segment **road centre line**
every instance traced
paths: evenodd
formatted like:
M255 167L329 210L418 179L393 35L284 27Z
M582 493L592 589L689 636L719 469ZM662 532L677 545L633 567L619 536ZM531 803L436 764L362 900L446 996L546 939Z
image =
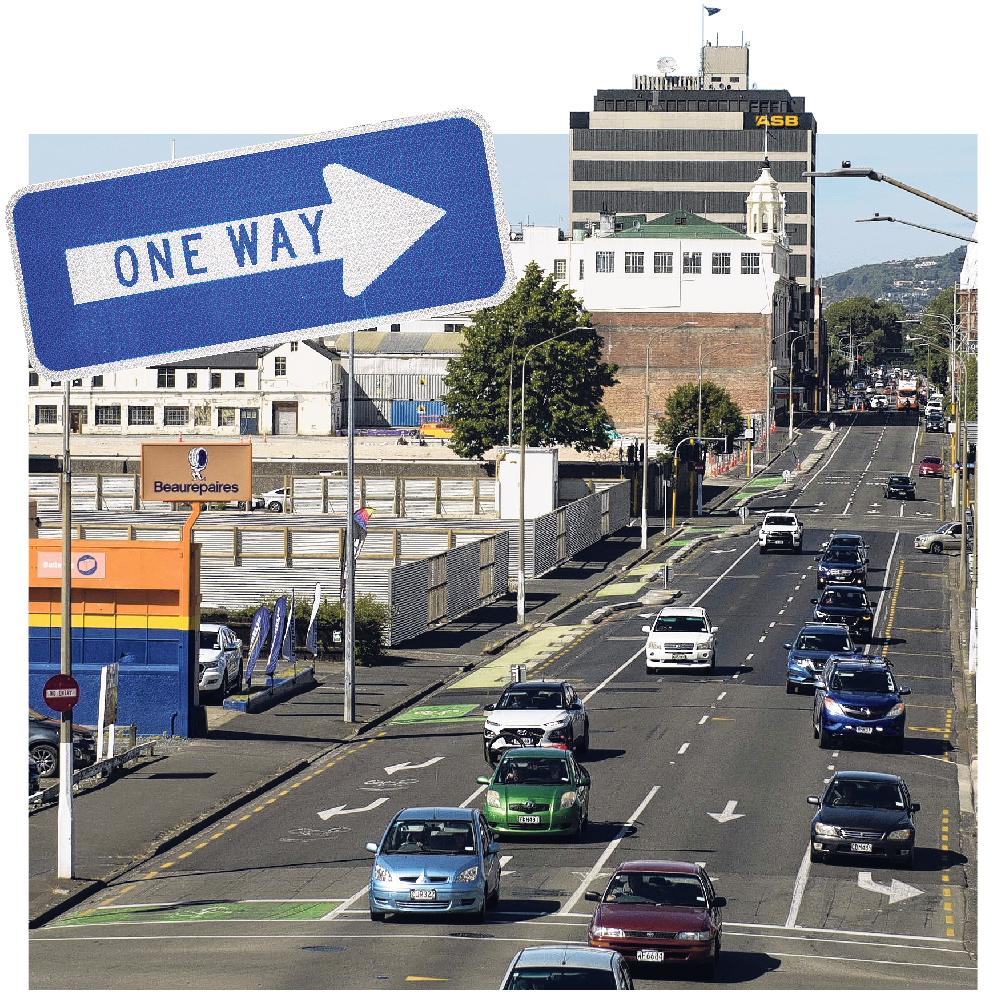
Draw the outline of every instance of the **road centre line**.
M585 704L620 673L637 659L646 649L644 644L637 652L630 657L588 694L581 699Z
M606 847L584 879L558 913L561 916L569 915L574 906L583 898L583 894L596 876L602 869L628 832L659 790L661 786L655 785L650 790L623 825L617 835Z
M810 856L811 849L809 840L797 874L790 909L784 927L791 928L796 927L796 919L808 881L811 863Z

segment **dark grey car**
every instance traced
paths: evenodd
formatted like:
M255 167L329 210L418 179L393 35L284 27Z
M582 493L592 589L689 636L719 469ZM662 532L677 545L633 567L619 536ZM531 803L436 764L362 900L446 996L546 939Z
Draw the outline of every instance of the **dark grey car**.
M42 778L50 778L58 775L59 767L60 722L29 710L29 752L38 764L39 773ZM75 725L73 729L73 768L81 768L95 762L95 740L91 730Z

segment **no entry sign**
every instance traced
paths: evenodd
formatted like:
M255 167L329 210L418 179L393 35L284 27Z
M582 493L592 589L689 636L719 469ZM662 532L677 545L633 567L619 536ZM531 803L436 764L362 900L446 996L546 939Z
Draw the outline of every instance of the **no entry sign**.
M43 699L46 705L54 711L61 712L71 711L79 701L80 693L79 684L72 676L58 674L49 678L45 683L43 689Z

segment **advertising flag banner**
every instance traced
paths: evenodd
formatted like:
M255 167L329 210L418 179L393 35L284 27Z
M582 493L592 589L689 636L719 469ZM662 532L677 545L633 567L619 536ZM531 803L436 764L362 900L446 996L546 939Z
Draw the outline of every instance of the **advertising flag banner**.
M317 646L316 623L318 611L321 603L321 585L317 582L314 595L309 625L307 631L305 647L315 658L317 651Z
M256 612L252 621L248 662L245 671L246 683L250 685L254 667L259 657L261 649L269 633L271 617L268 609L262 605Z
M283 595L276 601L274 612L274 621L272 629L272 636L270 653L266 668L266 674L269 676L273 675L277 664L285 630L287 611L287 596Z
M291 663L296 662L295 643L296 639L295 630L294 589L291 594L291 599L288 612L285 633L281 650L281 658Z
M374 509L366 506L354 512L352 532L348 531L345 536L344 544L341 550L341 564L340 579L341 583L340 602L344 605L346 598L346 557L351 537L352 541L354 558L356 560L360 553L367 535L367 526Z

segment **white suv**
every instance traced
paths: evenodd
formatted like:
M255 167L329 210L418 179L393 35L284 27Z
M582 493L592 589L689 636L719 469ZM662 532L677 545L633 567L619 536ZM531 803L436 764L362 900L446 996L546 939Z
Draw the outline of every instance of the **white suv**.
M221 699L231 691L239 691L242 685L243 665L242 643L229 627L217 624L200 623L199 632L199 651L198 655L199 677L198 686L201 693L218 693Z
M665 608L657 615L651 626L643 626L642 631L648 634L645 649L647 674L661 668L696 667L705 669L709 674L716 670L717 626L712 625L705 609L699 606Z
M798 553L802 552L803 525L794 514L787 512L777 512L765 515L764 521L759 530L758 537L759 550L762 554L769 548L788 548Z

